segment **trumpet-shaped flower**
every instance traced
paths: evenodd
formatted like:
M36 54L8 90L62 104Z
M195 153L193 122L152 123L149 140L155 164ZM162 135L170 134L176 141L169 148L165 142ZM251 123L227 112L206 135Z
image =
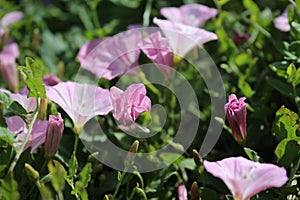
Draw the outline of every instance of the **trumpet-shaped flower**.
M32 128L29 139L25 146L23 150L24 152L27 148L31 147L31 151L30 152L32 153L40 146L45 142L46 134L46 130L48 122L47 120L42 120L36 119L36 120ZM24 120L21 117L17 116L13 116L11 117L5 118L8 129L12 132L18 135L15 139L14 148L19 149L22 144L23 140L24 141L28 131L28 127Z
M129 30L125 32L109 38L102 40L103 41L98 40L86 43L80 50L78 57L80 61L81 66L85 69L95 74L97 78L105 78L110 80L127 72L132 69L138 65L138 61L140 50L138 47L138 43L140 43L141 39L141 34L139 30Z
M78 83L68 81L70 82L62 82L52 87L46 87L46 92L47 98L56 103L67 113L72 120L76 130L78 134L83 127L86 122L92 118L97 115L105 115L109 113L112 109L109 91L100 87L92 85Z
M0 91L8 94L12 100L16 101L17 102L28 112L33 112L35 110L36 106L36 99L34 98L29 98L27 97L27 93L23 94L19 93L12 93L9 91L4 89L0 89Z
M147 37L147 38L143 39L142 43L139 45L141 49L152 62L156 64L159 69L164 75L168 77L172 75L173 60L173 56L172 51L167 39L162 37L160 33L161 32L155 32Z
M232 94L229 96L229 100L228 103L226 103L224 107L229 124L232 130L233 137L239 142L241 142L245 140L247 135L246 128L246 110L245 97L241 97L238 101L236 95Z
M166 7L161 9L160 11L161 15L162 15L170 21L175 22L181 23L187 25L198 27L203 26L207 20L217 15L217 9L208 7L204 5L198 4L188 4L182 6L178 8L174 7Z
M173 52L178 55L183 57L184 56L191 50L197 46L205 43L212 40L218 40L217 35L211 32L198 28L181 24L179 23L171 22L167 20L162 20L154 17L153 22L156 24L160 27L167 38L171 47L172 47Z
M9 26L9 25L18 21L23 18L23 13L21 12L15 11L17 12L12 12L7 14L1 19L0 24L0 41L4 42L5 43L0 45L3 47L0 51L0 69L4 77L8 87L10 90L15 91L18 89L18 73L16 65L16 59L19 55L18 45L9 37L7 37L4 41L3 38L6 30Z
M110 93L113 109L114 110L113 117L119 122L123 125L131 125L138 117L142 112L149 111L151 110L151 100L146 95L146 89L144 85L142 84L132 84L124 91L123 91L116 87L112 87L110 90Z
M57 116L51 115L49 117L47 129L46 133L45 146L45 154L49 156L53 156L57 151L59 147L60 141L61 140L64 129L64 121L61 117L61 114L59 113L58 112Z
M235 200L249 200L251 197L264 190L271 187L281 187L286 183L288 179L286 175L286 171L283 167L279 167L275 165L271 164L264 164L248 160L242 157L231 157L215 162L204 161L204 166L206 170L214 176L220 178L226 185L231 192Z

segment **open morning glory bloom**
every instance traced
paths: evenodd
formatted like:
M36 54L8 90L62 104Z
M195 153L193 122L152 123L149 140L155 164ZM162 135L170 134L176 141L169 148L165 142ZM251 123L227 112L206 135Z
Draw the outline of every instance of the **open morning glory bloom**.
M225 104L224 108L226 113L227 119L232 130L233 137L239 142L241 142L245 140L247 135L246 128L246 103L244 102L246 98L242 97L238 100L236 96L237 95L231 94L229 97L229 101Z
M206 170L214 176L220 178L226 185L231 192L233 196L234 200L249 200L253 196L266 189L272 187L281 187L287 182L288 178L286 174L286 170L282 167L277 166L272 164L265 164L251 161L246 159L242 157L231 157L215 162L204 161L204 166Z
M188 4L182 6L178 8L174 7L166 7L161 9L160 11L161 15L168 19L169 21L181 23L187 25L198 27L203 26L206 22L208 20L211 18L216 16L218 12L217 13L217 9L208 7L204 5L198 4Z
M48 121L46 120L42 120L36 119L36 120L32 128L32 130L28 141L25 146L23 150L24 152L27 148L31 147L31 149L30 153L32 153L45 142L46 136L46 131L48 123ZM5 118L8 129L12 132L19 135L16 136L14 146L18 150L22 144L22 142L25 138L27 134L28 130L28 126L27 125L21 117L17 116L13 116L11 117Z
M179 23L171 22L167 20L162 20L154 17L153 22L156 24L160 27L167 38L172 49L174 53L182 57L183 57L191 50L197 46L205 43L212 40L216 40L218 39L217 35L211 32L198 28L181 24Z
M9 91L4 89L0 89L0 92L3 92L9 95L11 99L17 102L28 112L33 112L35 110L37 103L35 98L29 98L28 99L27 94L16 93L12 93Z
M3 47L0 51L0 69L9 89L13 91L17 91L18 87L18 71L16 65L16 59L19 55L18 45L9 37L4 41L3 38L6 30L9 26L9 25L18 21L22 19L23 17L23 13L21 12L15 11L17 12L12 12L5 15L3 17L0 22L0 41L5 43L0 45L4 46Z
M181 200L188 200L187 192L186 188L184 184L180 184L177 189L178 195L178 199Z
M167 77L171 76L173 73L172 66L173 68L173 56L172 51L167 39L163 37L162 36L160 32L156 32L143 39L143 40L140 45L139 45L141 49L152 62L156 64L160 71Z
M110 94L113 108L114 112L113 113L113 117L119 122L123 125L130 125L135 122L135 121L141 113L152 110L151 109L151 100L146 95L146 89L144 85L142 84L132 84L124 91L116 87L112 87L110 90Z
M105 78L110 80L127 72L138 65L138 60L140 52L138 45L141 40L141 32L138 30L130 30L119 34L112 37L106 38L100 42L99 40L93 41L86 44L80 49L78 56L81 66L85 69L95 74L97 78Z
M274 23L275 27L281 31L286 32L290 31L290 27L291 28L289 23L288 16L288 10L289 6L287 6L287 7L281 15L275 18Z
M67 82L61 82L56 85L52 87L48 86L46 88L46 92L47 98L56 103L67 113L72 120L76 131L79 135L85 123L92 118L97 115L105 115L109 113L112 109L112 107L110 99L110 95L109 91L98 86L79 83L69 81Z

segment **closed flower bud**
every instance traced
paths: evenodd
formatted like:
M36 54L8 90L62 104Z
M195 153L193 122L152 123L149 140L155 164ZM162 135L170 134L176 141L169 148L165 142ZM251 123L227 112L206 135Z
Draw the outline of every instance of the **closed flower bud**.
M246 128L246 103L244 102L246 98L242 97L238 100L236 96L237 95L231 94L229 97L229 101L224 107L226 113L227 119L232 130L233 138L234 136L235 140L241 143L245 140L247 135Z
M57 152L62 135L64 128L64 122L62 118L60 113L58 113L57 116L50 115L49 117L47 131L46 131L45 150L45 154L49 156L52 156Z

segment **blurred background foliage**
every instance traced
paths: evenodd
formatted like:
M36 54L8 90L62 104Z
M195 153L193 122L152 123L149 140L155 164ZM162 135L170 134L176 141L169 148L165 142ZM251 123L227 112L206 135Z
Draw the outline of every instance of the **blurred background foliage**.
M289 126L285 117L292 115L298 116L300 112L300 79L299 66L300 34L299 13L289 10L289 19L292 28L290 32L282 32L274 27L274 18L280 15L290 2L286 0L264 1L244 0L240 1L226 0L176 0L172 1L164 0L76 0L72 1L64 0L45 0L41 1L31 0L0 0L0 18L11 11L19 10L25 13L25 18L11 27L10 36L19 44L20 55L17 64L24 65L24 56L30 56L38 61L44 70L44 74L52 73L57 74L63 81L72 80L81 66L76 57L80 47L87 41L97 38L109 37L126 30L129 25L137 24L153 26L152 17L162 18L159 12L160 8L173 6L178 7L184 4L198 3L217 8L219 12L217 17L207 22L203 28L215 32L219 40L203 45L221 72L227 94L235 93L240 97L245 95L248 109L247 122L248 137L245 146L257 153L263 161L285 166L289 173L296 173L299 166L299 128L295 129L295 137L289 137L292 127L299 126L299 119L295 116L293 125ZM229 191L221 181L204 172L203 167L197 167L192 158L192 150L199 147L209 124L211 110L209 93L205 91L205 85L202 79L193 76L193 68L181 70L192 84L199 97L201 111L200 116L200 126L198 136L193 144L181 158L167 168L162 170L143 174L128 174L122 184L119 199L126 199L130 190L138 185L147 195L148 199L169 199L176 198L176 188L183 181L189 190L194 181L198 182L202 199L225 199ZM78 153L78 167L82 173L82 177L91 176L90 180L79 180L83 183L90 182L87 191L90 199L99 199L113 192L118 182L118 172L105 166L94 159L88 158L89 154L81 143ZM24 163L30 160L30 164L41 174L47 174L47 166L42 166L43 160L43 151L32 157L27 150L22 156L14 176L18 184L18 189L22 199L38 199L41 192L46 200L50 191L63 192L65 199L73 199L67 186L59 185L55 182L50 184L46 177L39 179L40 187L32 187L32 181L27 178L23 170ZM225 157L241 155L247 157L247 151L236 142L225 127L218 142L213 150L206 158L212 160L220 159ZM74 138L70 120L66 119L67 128L63 137L59 152L61 164L55 163L48 167L50 174L59 169L67 168ZM280 193L285 200L287 194L294 194L300 191L290 183L284 190L269 189L253 199L271 199ZM108 132L112 134L112 139L126 149L130 148L126 140L113 130L107 128ZM8 149L1 148L0 161L2 165L6 165L12 152ZM149 19L145 13L146 5L151 5ZM108 126L113 123L111 117L102 122ZM166 93L164 105L171 109L167 99L170 94ZM153 138L154 149L156 139L163 143L169 140L160 138ZM165 138L170 137L170 130L164 130ZM151 99L157 98L154 93L148 92ZM300 7L299 0L295 2L295 6ZM32 177L33 172L29 170L28 176ZM169 126L175 126L175 122L171 121ZM88 161L93 164L86 167ZM140 199L137 194L133 199ZM113 85L113 81L106 86ZM0 83L4 86L2 78ZM2 176L4 172L0 170Z

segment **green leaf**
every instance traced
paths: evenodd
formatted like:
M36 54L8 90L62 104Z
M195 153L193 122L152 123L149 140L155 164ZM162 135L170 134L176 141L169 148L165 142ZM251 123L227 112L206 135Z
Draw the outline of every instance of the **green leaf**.
M5 179L0 180L1 181L1 185L2 199L7 200L16 200L20 198L20 195L18 191L18 185L16 181L14 180L13 173L8 173Z
M282 94L289 97L293 98L293 90L291 85L289 84L276 79L270 78L268 78L267 81L267 83L271 85L271 86Z
M250 98L254 93L251 87L247 82L242 80L241 78L238 83L238 86L243 93L247 98Z
M253 161L258 162L261 160L260 156L253 150L249 148L246 148L245 146L244 150L249 158L249 159Z
M29 92L28 96L31 97L37 97L46 98L45 88L42 79L43 75L41 67L38 65L36 61L29 57L26 57L25 60L25 68L24 66L20 66L18 67L20 71L23 75L25 81L29 90Z
M275 150L275 155L276 155L278 160L278 164L285 167L285 168L289 168L289 167L295 160L299 158L300 145L295 141L294 140L284 139L278 145Z
M64 190L65 186L65 181L67 174L67 173L64 168L62 164L55 160L54 159L51 163L51 160L48 164L48 169L51 175L52 175L52 179L51 181L52 185L56 192L60 192Z
M77 173L78 163L75 153L73 153L69 162L69 174L67 174L71 177L72 177Z
M43 183L39 183L41 184L38 184L38 188L40 192L42 198L40 199L45 200L53 200L52 193L50 189Z
M0 127L0 140L2 140L10 144L11 146L13 143L15 138L15 134L11 132L6 128L2 127Z
M30 180L34 183L37 183L35 182L39 181L40 177L39 172L33 168L30 164L26 163L25 164L25 171Z
M286 138L289 139L298 139L297 132L299 128L300 124L299 123L299 118L297 114L288 109L284 107L281 107L276 113L275 123L274 123L272 131L272 134L275 136L276 140L280 142L282 140Z
M214 190L207 188L200 188L200 195L202 200L218 200L220 199L218 195Z
M0 102L4 104L6 109L7 109L11 112L12 112L13 115L17 115L22 117L23 116L27 114L27 112L22 105L18 103L18 102L11 99L9 95L10 94L8 94L4 92L0 92Z
M88 194L85 188L82 184L81 182L77 181L75 184L75 188L76 189L72 190L71 194L77 194L81 197L79 198L83 200L88 200Z
M186 159L185 159L181 162L180 163L180 167L182 167L190 170L194 170L196 167L196 165L194 159L190 158Z
M79 180L85 188L87 187L89 182L90 182L91 179L92 167L91 163L87 163L81 171L79 175L80 179L79 177Z

